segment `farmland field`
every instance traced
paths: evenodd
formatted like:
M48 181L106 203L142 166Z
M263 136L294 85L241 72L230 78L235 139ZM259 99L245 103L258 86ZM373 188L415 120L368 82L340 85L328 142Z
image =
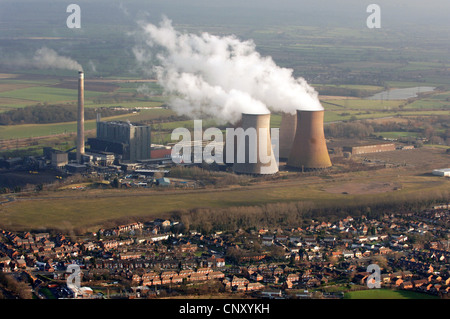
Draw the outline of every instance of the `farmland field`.
M438 297L433 296L426 294L419 293L410 291L400 290L376 289L371 289L369 290L354 291L345 293L344 298L347 299L438 299Z
M351 202L355 204L367 204L374 201L397 200L411 196L417 198L426 193L442 193L450 182L433 176L408 176L409 171L396 169L377 172L360 172L344 175L334 175L319 177L305 177L261 183L248 186L237 186L214 189L184 190L168 190L164 191L152 190L87 190L79 191L67 190L40 194L38 197L18 196L17 201L1 206L0 224L19 229L49 227L61 228L98 227L110 220L119 219L125 216L136 218L152 218L164 216L175 210L184 210L198 207L217 208L240 206L262 205L271 203L304 201L322 207L334 206ZM354 192L349 191L344 194L345 188L344 181L368 186L365 192ZM387 189L379 189L387 182L401 186L401 190ZM341 190L336 192L330 188L334 186Z

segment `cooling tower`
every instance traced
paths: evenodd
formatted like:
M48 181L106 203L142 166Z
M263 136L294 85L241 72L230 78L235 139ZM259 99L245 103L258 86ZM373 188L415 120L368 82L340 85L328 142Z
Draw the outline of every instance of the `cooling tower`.
M286 165L291 167L309 170L326 168L332 166L327 148L324 134L323 123L324 111L303 111L297 110L297 126L294 140L290 154Z
M235 130L235 136L237 136L237 154L235 154L236 161L233 165L233 170L235 173L250 174L274 174L278 172L278 166L272 147L270 131L270 114L242 114L241 127ZM227 140L234 137L229 137L227 132Z
M234 145L233 152L233 156L229 157L227 157L227 150L226 152L227 147L227 143L229 143L232 141L227 141L226 139L223 148L223 157L224 163L228 165L229 166L233 166L234 163L236 163L237 157L237 137L234 137L233 140L233 147ZM233 124L233 128L236 129L242 127L242 119L240 119L237 123Z
M85 153L84 128L84 73L80 70L78 80L78 105L77 136L77 150L76 155L78 163L81 163L81 156Z
M296 129L297 123L297 114L282 113L282 117L280 126L279 145L280 149L279 150L279 155L280 159L284 159L286 160L289 156L295 136Z

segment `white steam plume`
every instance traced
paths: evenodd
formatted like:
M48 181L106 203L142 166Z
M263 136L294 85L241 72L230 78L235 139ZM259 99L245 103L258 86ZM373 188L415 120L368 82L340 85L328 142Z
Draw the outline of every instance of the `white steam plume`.
M36 51L32 57L25 57L18 54L13 58L1 59L0 64L4 64L9 66L30 68L49 69L61 69L79 71L83 70L82 66L77 62L69 57L61 56L55 51L46 47L42 47Z
M61 56L55 51L48 48L44 47L37 50L32 60L31 64L35 67L43 69L63 69L79 71L83 70L82 66L77 62L69 57Z
M294 114L297 109L306 110L322 110L317 93L303 78L293 78L293 70L279 67L275 64L271 57L262 57L255 49L255 44L251 41L241 41L234 36L221 37L205 33L200 35L181 33L174 29L170 20L164 18L160 25L147 24L143 26L145 45L134 49L135 57L143 66L147 66L147 71L155 73L158 80L167 93L174 96L170 102L171 106L177 113L194 117L210 117L234 123L240 119L242 113L267 113L271 111L281 111ZM153 58L152 51L160 47L164 50ZM153 62L158 64L154 67Z

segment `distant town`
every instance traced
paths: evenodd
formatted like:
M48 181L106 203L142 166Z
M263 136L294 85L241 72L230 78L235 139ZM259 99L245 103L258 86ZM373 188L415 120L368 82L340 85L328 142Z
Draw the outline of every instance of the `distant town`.
M217 231L209 235L196 232L182 232L183 225L173 220L157 219L145 223L135 222L97 231L75 239L66 234L47 232L41 233L0 231L0 292L3 297L37 298L42 299L69 298L99 299L114 298L158 298L180 296L210 296L227 295L232 298L309 299L344 298L345 294L368 289L367 281L371 273L366 271L369 264L377 264L380 268L381 289L413 292L437 298L448 298L450 287L450 260L449 239L450 205L444 204L421 211L398 214L394 213L371 219L364 216L357 218L347 217L332 223L314 221L305 229L278 229L265 228L248 230L238 229L234 232ZM69 265L78 265L81 286L71 286Z

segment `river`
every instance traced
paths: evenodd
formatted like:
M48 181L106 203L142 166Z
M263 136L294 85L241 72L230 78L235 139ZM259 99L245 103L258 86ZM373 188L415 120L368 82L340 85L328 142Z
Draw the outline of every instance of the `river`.
M413 88L392 89L380 92L374 95L367 98L365 99L376 100L402 100L414 97L417 97L418 93L428 92L432 91L436 88L434 87L411 87Z

